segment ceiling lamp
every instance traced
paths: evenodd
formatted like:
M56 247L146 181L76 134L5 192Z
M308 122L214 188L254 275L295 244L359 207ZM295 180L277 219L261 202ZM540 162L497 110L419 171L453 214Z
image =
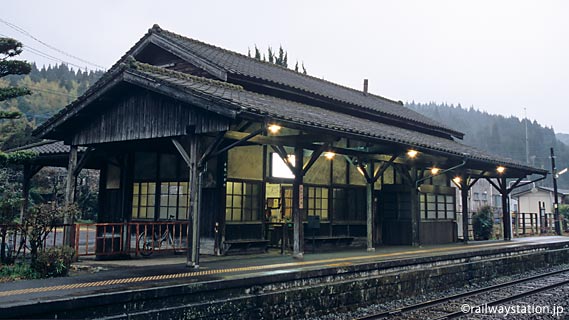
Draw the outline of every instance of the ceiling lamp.
M274 124L270 125L268 127L269 132L273 133L274 134L278 133L282 127L278 125Z
M414 158L417 156L418 152L419 151L413 150L409 150L407 153L408 157L413 159Z

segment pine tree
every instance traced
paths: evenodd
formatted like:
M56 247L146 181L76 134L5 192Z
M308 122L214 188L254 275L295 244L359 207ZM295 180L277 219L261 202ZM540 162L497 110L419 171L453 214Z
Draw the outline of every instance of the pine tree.
M299 67L298 62L297 60L295 66L294 70L295 72L299 72Z
M274 54L271 47L269 45L268 50L268 59L269 63L273 63L275 62L274 59Z
M261 55L260 51L256 45L255 46L255 54L254 58L258 60L261 60Z
M14 39L8 38L0 38L0 55L4 56L0 58L0 78L10 75L22 75L30 73L31 69L31 65L25 61L13 60L9 60L7 59L19 55L22 51L22 43ZM0 101L4 101L10 99L31 94L31 92L28 88L22 87L9 87L7 88L0 88ZM16 115L12 113L4 113L0 110L0 119L5 118L12 118Z

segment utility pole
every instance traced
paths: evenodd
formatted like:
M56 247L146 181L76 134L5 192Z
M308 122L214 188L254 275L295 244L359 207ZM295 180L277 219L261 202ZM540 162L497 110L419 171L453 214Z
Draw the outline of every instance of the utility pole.
M555 230L557 235L561 235L561 224L559 212L558 192L557 185L557 172L555 163L555 159L554 150L551 146L550 150L552 166L552 173L554 192L554 210Z

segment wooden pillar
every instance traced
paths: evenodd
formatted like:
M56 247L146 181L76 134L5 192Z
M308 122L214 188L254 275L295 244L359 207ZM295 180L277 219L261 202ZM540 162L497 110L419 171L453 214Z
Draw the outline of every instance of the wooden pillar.
M302 259L304 252L304 243L303 228L302 213L305 207L303 196L304 196L303 185L303 155L304 151L302 147L295 147L294 151L295 159L293 189L293 197L292 201L293 209L293 258Z
M199 244L200 240L199 231L199 200L200 190L198 167L197 168L198 159L199 141L197 136L191 134L190 138L189 149L190 152L189 157L189 179L190 205L188 217L190 221L191 235L191 248L189 248L188 253L187 266L195 268L199 268Z
M502 204L503 222L504 236L504 240L508 241L511 240L511 219L509 209L509 200L508 202L509 193L507 189L507 183L506 178L499 178L500 186L500 192L502 196Z
M370 179L367 179L366 188L366 212L367 220L366 218L367 226L367 251L375 251L374 244L374 216L373 203L373 199L374 181L372 176ZM374 171L373 162L372 160L370 163L370 168L369 172L373 175Z
M416 182L418 178L417 177L417 169L414 165L411 169L411 179L410 183L411 187L410 195L411 207L411 216L412 246L421 246L420 235L420 219L421 221L419 206L419 202L418 187Z
M66 206L74 203L75 201L76 178L75 171L77 166L77 162L78 148L76 145L71 145L70 148L69 158L67 172L66 184L65 203ZM69 246L74 247L74 243L75 239L74 232L75 228L73 226L74 221L74 217L69 215L64 216L64 224L66 225L64 234L65 234L63 243Z
M31 171L31 165L29 164L24 164L23 175L22 192L23 200L21 205L20 220L22 223L27 214L29 204L29 200L30 182L32 176Z
M461 177L460 188L462 208L462 221L463 239L463 243L467 244L469 240L468 225L469 225L468 220L468 192L469 191L467 177L463 175Z

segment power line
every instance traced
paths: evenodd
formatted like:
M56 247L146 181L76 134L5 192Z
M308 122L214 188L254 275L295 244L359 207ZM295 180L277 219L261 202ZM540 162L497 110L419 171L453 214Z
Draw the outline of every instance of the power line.
M26 50L26 52L45 58L56 62L65 64L77 67L79 70L83 69L93 71L98 71L98 69L94 69L82 66L56 57L30 46L23 42L22 42L24 47ZM9 36L2 34L0 34L1 37L9 37Z
M47 47L64 55L70 57L74 59L93 66L99 69L105 70L105 67L102 66L91 62L66 52L43 41L34 36L28 32L24 29L20 27L1 18L0 17L0 22L4 23L4 24L18 32L19 32L31 38Z

